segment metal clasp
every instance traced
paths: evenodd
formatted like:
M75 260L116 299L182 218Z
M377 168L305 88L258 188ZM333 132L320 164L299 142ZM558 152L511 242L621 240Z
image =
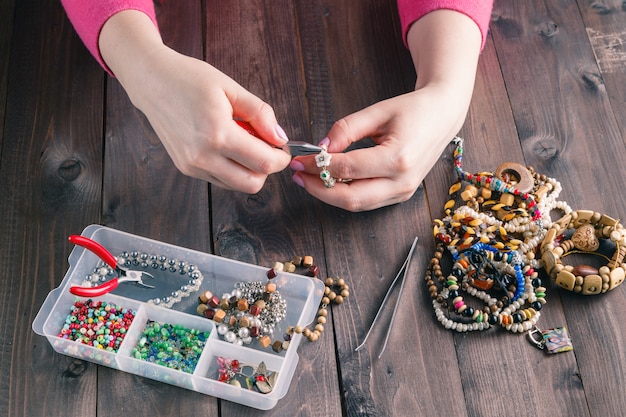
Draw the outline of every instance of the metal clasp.
M530 330L528 331L527 335L531 343L532 343L537 347L542 350L544 350L546 345L545 340L543 336L543 332L536 326L535 326Z

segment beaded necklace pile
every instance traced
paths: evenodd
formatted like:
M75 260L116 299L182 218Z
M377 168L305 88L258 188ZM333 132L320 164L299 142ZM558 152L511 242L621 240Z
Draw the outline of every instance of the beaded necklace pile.
M498 325L514 333L527 332L534 329L545 303L546 289L538 275L539 261L534 253L552 224L550 212L556 209L568 214L572 211L567 203L557 200L561 190L560 182L535 172L532 168L511 162L503 164L493 172L468 173L462 169L463 140L455 137L454 166L458 179L449 189L450 198L444 205L445 218L434 220L433 233L438 243L426 272L425 279L437 320L446 328L462 332L486 330ZM442 260L446 251L452 256L452 269L447 275L442 271ZM470 296L483 306L474 307L466 303Z

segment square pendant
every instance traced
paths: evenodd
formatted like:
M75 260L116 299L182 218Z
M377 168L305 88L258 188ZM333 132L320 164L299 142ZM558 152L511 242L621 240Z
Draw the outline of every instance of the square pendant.
M545 349L550 353L558 353L565 352L573 350L573 346L567 329L566 327L556 327L558 328L549 329L542 332L543 339L545 344Z

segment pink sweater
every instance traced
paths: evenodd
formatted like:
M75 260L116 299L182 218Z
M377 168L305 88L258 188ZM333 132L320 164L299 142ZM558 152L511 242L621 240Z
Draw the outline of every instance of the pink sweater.
M98 46L98 38L103 25L111 16L120 11L129 9L142 11L148 15L158 28L155 13L153 0L61 0L66 12L75 29L91 53L106 70L110 72L100 54ZM398 7L402 29L403 38L406 43L406 35L411 25L421 17L434 10L445 9L455 10L466 15L476 22L481 32L484 45L487 34L493 0L397 0Z

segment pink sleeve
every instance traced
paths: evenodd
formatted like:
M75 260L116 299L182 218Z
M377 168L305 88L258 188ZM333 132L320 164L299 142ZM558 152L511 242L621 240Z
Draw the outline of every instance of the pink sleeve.
M99 34L104 24L110 17L119 12L125 10L136 10L141 11L148 15L158 29L153 0L61 0L67 14L76 31L84 43L91 53L98 61L103 68L113 75L101 57L98 45Z
M408 31L413 23L430 12L442 9L453 10L464 14L471 18L478 26L482 35L482 46L484 46L488 31L488 27L491 15L493 4L493 0L397 0L398 7L403 37L405 44Z

